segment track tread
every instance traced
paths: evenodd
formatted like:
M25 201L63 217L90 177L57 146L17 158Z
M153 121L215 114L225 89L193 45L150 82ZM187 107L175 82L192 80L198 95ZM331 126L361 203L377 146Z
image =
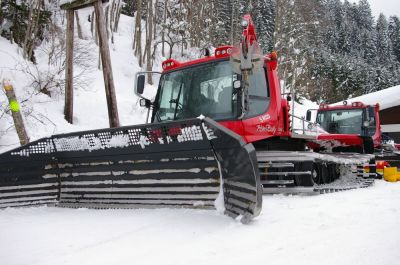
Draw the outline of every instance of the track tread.
M308 152L258 151L257 156L259 160L260 169L262 180L264 193L303 194L313 195L338 192L371 187L374 183L374 177L363 175L354 171L353 174L341 176L337 179L332 178L326 170L327 178L324 180L333 182L327 184L311 185L298 185L299 177L306 179L308 175L311 179L311 172L308 172L306 163L310 163L322 165L323 164L331 168L339 162L344 161L349 164L341 164L347 166L354 165L354 166L362 164L372 156L368 155L353 154L351 153L324 154ZM289 171L282 171L278 174L268 174L268 168L280 168L272 166L275 163L292 163L295 165L291 168L281 168ZM274 184L279 182L279 180L287 180L287 176L292 176L295 184L285 185ZM269 176L274 179L265 180ZM266 164L271 165L266 169ZM284 175L285 178L279 177Z

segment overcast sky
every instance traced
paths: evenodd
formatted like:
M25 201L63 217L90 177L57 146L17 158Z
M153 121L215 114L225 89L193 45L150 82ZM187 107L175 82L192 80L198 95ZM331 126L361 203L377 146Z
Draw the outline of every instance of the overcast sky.
M371 6L372 12L375 18L376 20L381 12L382 13L388 17L391 16L395 15L400 17L400 0L368 0ZM353 0L353 2L358 2L357 0Z

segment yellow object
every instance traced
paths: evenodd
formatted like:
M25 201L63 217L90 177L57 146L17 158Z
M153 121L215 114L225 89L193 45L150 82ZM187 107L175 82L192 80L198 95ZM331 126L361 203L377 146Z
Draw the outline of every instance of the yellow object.
M13 88L10 80L6 79L4 79L3 82L3 86L6 91L10 91L14 89Z
M6 91L10 91L14 89L13 88L12 85L5 84L4 87L4 88Z
M384 170L384 179L389 182L393 182L400 181L400 172L397 171L397 167L386 167Z
M19 103L15 100L12 100L9 105L11 111L14 112L18 112L20 111L20 107Z

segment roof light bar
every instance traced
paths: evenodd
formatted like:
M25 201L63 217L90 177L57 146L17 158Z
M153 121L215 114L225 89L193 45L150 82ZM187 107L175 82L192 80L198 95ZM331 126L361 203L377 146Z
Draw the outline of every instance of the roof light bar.
M320 107L320 109L328 109L329 107L329 105L325 104L321 104Z
M179 67L180 63L179 61L173 59L169 59L167 60L162 63L162 67L164 71L166 71Z
M361 102L353 102L352 105L352 107L364 107L364 104Z
M221 58L230 56L232 54L233 48L232 46L221 46L217 48L216 47L215 53L215 57L217 58Z

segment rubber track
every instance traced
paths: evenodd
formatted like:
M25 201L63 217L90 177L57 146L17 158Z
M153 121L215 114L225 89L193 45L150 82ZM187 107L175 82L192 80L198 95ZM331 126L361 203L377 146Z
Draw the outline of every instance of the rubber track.
M357 177L355 177L352 181L346 184L338 184L335 182L333 182L329 184L325 184L314 187L315 193L319 194L332 193L336 192L352 190L362 188L367 188L373 185L374 183L374 179L368 179ZM339 181L341 180L340 178Z
M352 154L339 153L337 154L323 154L307 152L259 151L258 150L257 155L259 159L259 168L261 173L268 163L270 168L287 168L279 166L281 164L288 164L293 163L293 168L295 163L309 162L311 161L323 163L325 158L330 163L336 163L339 161L345 161L347 167L359 165L366 162L372 156L368 155ZM264 187L264 193L280 193L297 195L299 194L314 195L352 190L362 188L368 188L374 184L374 177L367 178L358 176L356 172L349 175L341 176L336 180L328 184L324 184L311 186L301 186L293 185L286 187L277 186L273 188L268 187ZM291 171L280 171L280 175L296 175L293 173L298 173L298 175L307 175L302 171L295 172ZM278 192L268 192L269 189Z

